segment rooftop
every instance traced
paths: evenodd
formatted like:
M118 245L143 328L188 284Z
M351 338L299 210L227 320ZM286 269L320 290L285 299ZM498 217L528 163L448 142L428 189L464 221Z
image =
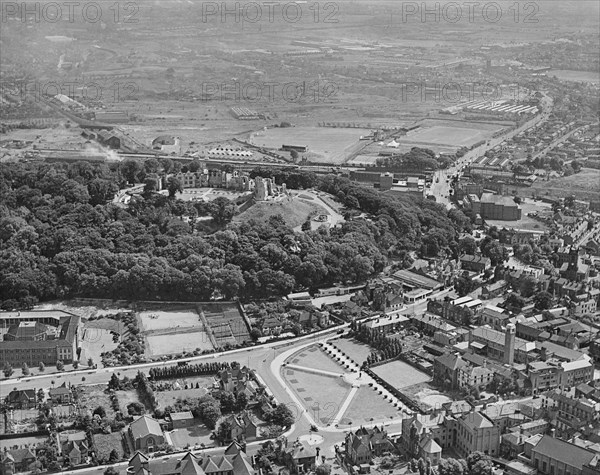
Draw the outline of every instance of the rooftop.
M498 195L491 193L483 193L480 200L482 204L489 203L497 205L508 206L518 207L518 206L511 197L507 196Z
M539 454L561 462L569 466L582 470L583 466L591 462L596 454L576 445L547 435L544 435L533 449L534 452Z
M425 276L404 269L397 271L392 275L397 279L412 286L430 290L443 286L440 282Z

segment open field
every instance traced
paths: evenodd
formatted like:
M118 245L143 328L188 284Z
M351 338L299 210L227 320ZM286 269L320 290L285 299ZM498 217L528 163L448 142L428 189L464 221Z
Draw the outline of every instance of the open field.
M114 419L115 415L108 395L105 391L106 388L106 384L97 384L99 385L84 386L80 386L81 394L79 400L79 405L84 415L85 415L87 410L90 415L98 406L102 406L106 411L106 417L110 420Z
M252 219L263 222L267 221L270 217L278 214L282 215L286 222L291 227L300 226L306 219L311 212L322 214L324 210L318 205L308 201L294 197L275 202L258 202L239 215L234 218L234 221L241 222L246 222Z
M351 387L341 378L320 375L297 370L281 368L288 385L296 394L302 402L306 410L323 424L329 424L339 410L343 402L349 394Z
M590 200L600 200L600 170L588 168L583 168L579 173L566 177L555 178L548 181L542 181L538 180L530 187L522 191L520 195L525 195L529 196L533 193L543 197L563 198L574 194L577 199Z
M361 386L356 393L340 421L340 425L356 426L372 422L383 422L388 421L392 418L399 417L400 413L398 409L390 402L377 393L371 386Z
M198 420L195 426L177 429L167 433L167 437L171 439L174 447L178 449L192 448L196 446L203 447L207 447L214 446L214 441L210 438L212 431L207 428Z
M492 134L477 128L469 128L445 126L430 126L432 127L420 128L413 132L409 132L406 136L399 137L396 141L400 143L406 142L439 145L447 145L459 147L464 146L469 146L477 142L485 139Z
M89 328L86 323L81 341L81 345L82 351L79 360L82 364L87 364L88 359L91 358L99 367L103 367L101 355L104 352L109 352L117 348L118 344L113 341L113 336L109 329Z
M188 310L183 310L163 311L155 310L143 311L139 313L142 331L148 331L181 328L190 328L195 327L202 328L202 324L200 320L199 316L195 310L192 309Z
M115 392L118 399L121 410L124 414L127 414L127 405L131 403L136 402L144 405L140 399L138 394L136 390L120 390Z
M555 77L561 80L568 81L584 82L588 82L596 84L600 83L599 73L591 71L563 70L550 70L545 74L550 77Z
M208 393L208 389L212 384L212 378L206 377L200 383L200 388L195 388L195 382L193 388L187 389L174 389L166 391L157 391L155 392L158 402L158 407L163 408L174 405L177 400L182 400L202 397ZM185 383L180 382L183 388Z
M154 335L146 335L147 347L147 352L149 356L155 356L181 353L185 351L191 352L197 349L201 351L206 350L212 350L213 346L206 332L202 331L187 331L181 330L181 333Z
M309 146L307 156L312 160L338 164L343 163L349 154L353 152L359 144L360 135L368 135L372 131L368 129L348 128L308 127L300 126L299 127L277 128L272 128L258 134L253 135L252 142L256 145L278 150L283 144L292 145Z
M331 343L337 348L342 351L352 359L359 365L363 363L371 353L371 348L366 344L357 341L353 339L339 338L331 341Z
M23 437L15 438L8 439L3 442L3 448L9 449L14 448L21 448L24 446L36 447L45 443L48 439L48 435L44 435L28 436L23 433Z
M85 329L99 329L118 332L119 333L123 333L124 324L120 321L115 320L108 318L100 318L100 319L88 321L85 324Z
M344 368L331 358L322 350L316 345L304 349L300 352L293 355L285 363L290 363L295 365L323 370L341 374L345 372Z
M124 452L121 431L109 434L94 434L93 439L97 452L98 459L108 461L108 459L112 450L116 450L120 460L124 457Z
M396 360L386 364L372 368L373 372L394 387L400 389L430 380L431 378L425 373L416 369L405 362Z

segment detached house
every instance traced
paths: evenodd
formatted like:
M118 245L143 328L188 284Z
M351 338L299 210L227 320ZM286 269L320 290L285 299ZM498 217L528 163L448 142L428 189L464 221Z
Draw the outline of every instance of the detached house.
M30 467L37 459L35 454L30 448L26 448L22 449L14 449L3 452L0 456L0 466L3 474L12 474L20 472L26 472L31 470Z
M282 448L284 455L284 463L293 474L306 473L313 470L316 462L317 452L315 448L303 441L298 440L294 442L289 446L287 440L283 442L279 442L284 444Z
M89 446L87 442L87 438L85 432L81 431L67 431L57 434L59 451L62 456L64 461L72 465L78 465L84 463L89 453Z
M50 399L53 404L70 404L72 401L72 394L70 389L67 386L65 381L60 387L49 389L49 395Z
M30 409L36 407L36 389L28 389L26 390L12 390L8 395L5 400L6 404L14 408L19 409Z
M380 456L386 452L392 452L394 447L390 440L388 440L387 434L384 430L377 427L371 429L361 428L354 433L347 434L345 439L346 455L348 461L354 465L369 464L375 456Z
M252 378L252 371L245 366L241 368L239 364L236 364L230 368L225 368L218 374L217 379L219 385L219 389L226 391L233 392L236 387L241 383L244 385Z
M234 415L232 414L222 422L227 424L230 428L227 432L224 442L249 440L257 437L258 430L257 426L248 413L246 411L240 416Z

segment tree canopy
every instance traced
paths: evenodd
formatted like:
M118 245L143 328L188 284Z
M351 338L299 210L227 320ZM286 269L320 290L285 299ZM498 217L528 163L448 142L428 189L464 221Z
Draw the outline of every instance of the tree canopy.
M335 228L296 232L278 215L262 221L230 222L235 212L235 204L220 198L210 203L180 201L173 185L172 197L150 192L134 196L127 207L112 202L115 192L128 181L144 183L147 170L176 168L170 159L162 159L145 167L128 160L109 168L104 164L64 164L32 163L6 164L0 171L0 189L4 198L0 209L0 294L2 308L27 308L42 300L73 297L158 300L208 300L214 297L252 299L284 295L295 289L329 286L338 282L361 282L383 269L390 257L401 257L414 250L431 256L457 246L458 235L469 223L460 215L430 201L390 196L332 175L319 178L313 173L294 170L271 170L269 175L293 188L317 187L344 200L344 205L372 214L373 220L350 220ZM203 233L193 225L196 216L212 215L218 225L217 232ZM257 175L265 170L254 170Z

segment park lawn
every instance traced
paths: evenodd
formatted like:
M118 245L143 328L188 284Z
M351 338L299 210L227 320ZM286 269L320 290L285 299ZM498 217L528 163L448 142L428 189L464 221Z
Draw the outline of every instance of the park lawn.
M99 461L107 461L112 450L116 450L119 456L119 460L124 459L124 451L121 432L116 432L109 434L94 434L93 439Z
M345 369L316 345L314 345L304 349L300 352L295 354L289 359L286 362L290 364L337 373L344 373Z
M393 418L399 417L401 413L393 404L386 399L370 386L361 386L356 393L340 421L340 425L345 424L352 426L373 422L384 421L388 421Z
M283 373L289 387L291 387L303 404L303 408L290 407L295 416L299 416L300 412L305 409L318 421L324 424L328 424L336 415L351 389L350 385L344 382L342 378L331 377L309 373L302 371L283 368Z
M378 376L395 388L399 389L426 382L431 380L430 376L423 372L402 361L396 360L371 369Z
M338 339L330 341L335 347L342 351L352 359L356 363L360 365L365 361L372 351L371 347L364 343L359 342L353 339L339 338Z

